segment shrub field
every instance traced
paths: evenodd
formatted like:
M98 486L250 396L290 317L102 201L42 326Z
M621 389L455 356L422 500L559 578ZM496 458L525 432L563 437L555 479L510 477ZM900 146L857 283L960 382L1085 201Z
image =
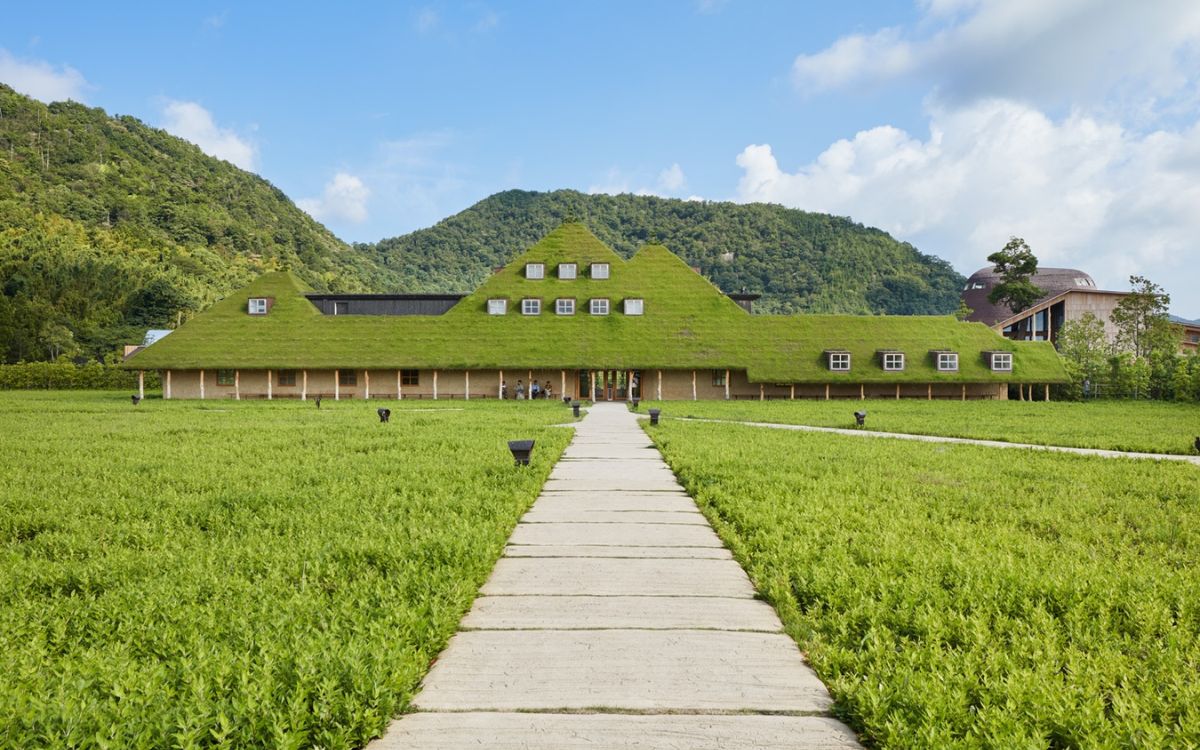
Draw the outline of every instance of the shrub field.
M1200 470L1192 465L891 441L671 420L648 430L679 477L785 623L835 697L837 710L872 746L894 748L986 747L990 748L1197 747L1200 741Z
M359 747L404 709L421 677L453 631L571 434L549 425L569 421L569 410L552 403L334 402L212 402L149 400L133 408L126 393L9 393L0 393L0 695L0 746L15 748ZM504 441L526 437L538 440L532 467L515 468ZM384 404L393 410L390 424L380 424L373 411Z
M643 402L643 406L663 408L663 415L832 427L854 427L854 412L864 408L868 414L866 429L890 432L935 435L1027 443L1144 452L1180 454L1194 453L1193 441L1200 435L1200 404L1139 401L1052 402L909 400L799 400L791 401L731 401Z

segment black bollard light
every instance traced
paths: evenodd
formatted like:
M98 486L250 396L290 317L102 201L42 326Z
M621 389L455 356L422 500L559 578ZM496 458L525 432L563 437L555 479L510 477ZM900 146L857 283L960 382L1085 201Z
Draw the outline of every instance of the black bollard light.
M508 447L513 456L517 466L528 466L530 463L530 458L535 442L534 440L517 440L513 441L508 441Z
M572 401L570 404L573 410L573 416L577 418L580 416L580 409L581 403L578 401Z
M320 394L315 397L315 404L317 409L321 409L321 402L322 398Z
M131 396L131 402L133 406L137 406L142 399L140 395L135 394Z
M377 413L381 423L388 423L390 418L390 409L384 408L378 408Z
M564 405L568 405L569 406L571 402L571 397L568 395L564 395L562 398Z
M637 411L639 407L640 399L638 398L634 398L631 400L633 411Z
M865 420L868 412L864 411L858 411L854 412L854 416L856 421L856 426L861 427L865 426Z
M647 410L650 416L650 422L651 426L659 424L659 418L662 410L655 408Z

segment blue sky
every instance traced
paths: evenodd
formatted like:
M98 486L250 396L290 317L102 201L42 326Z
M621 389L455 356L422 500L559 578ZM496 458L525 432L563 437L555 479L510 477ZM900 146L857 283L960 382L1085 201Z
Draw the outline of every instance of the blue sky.
M644 192L680 198L771 202L846 215L891 232L969 273L1013 234L1025 236L1045 265L1081 266L1109 288L1124 288L1129 273L1144 273L1172 291L1176 313L1200 318L1200 75L1200 4L1176 0L1143 4L1112 0L928 0L848 4L686 0L673 3L468 3L225 5L58 3L52 15L29 3L9 7L0 34L0 80L45 100L70 97L165 128L269 179L344 239L369 242L429 225L498 190L571 188L596 192Z

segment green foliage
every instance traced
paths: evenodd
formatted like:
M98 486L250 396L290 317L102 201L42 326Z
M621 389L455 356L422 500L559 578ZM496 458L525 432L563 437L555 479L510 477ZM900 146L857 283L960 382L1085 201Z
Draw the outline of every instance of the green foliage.
M834 696L836 713L862 733L869 746L888 748L1194 747L1200 744L1200 683L1194 676L1200 657L1200 606L1194 592L1200 572L1200 516L1196 511L1197 470L1194 466L957 446L940 446L669 420L649 431L676 473L803 650Z
M150 400L132 408L126 394L8 394L0 394L0 453L4 458L0 504L0 746L28 748L360 747L405 708L429 665L454 630L569 439L568 431L549 426L564 421L564 410L552 403L391 403L391 424L381 425L373 412L380 402L326 402L320 411L303 402L190 402ZM538 441L530 469L514 468L504 441L518 436Z
M51 362L26 362L9 365L0 364L0 390L18 390L41 389L66 390L133 389L137 387L137 374L133 371L94 362L78 365L72 361L60 361ZM151 389L159 387L157 373L151 372L144 375L144 388Z
M996 273L1000 274L1001 280L989 293L988 300L993 304L1003 304L1008 306L1013 313L1017 313L1029 307L1043 296L1044 292L1029 280L1037 273L1038 260L1024 240L1018 237L1011 237L1009 242L999 251L988 256L987 260L994 265Z
M1131 292L1119 300L1110 317L1118 331L1117 344L1128 351L1136 358L1142 358L1157 350L1176 351L1181 337L1177 328L1169 323L1169 298L1160 286L1141 276L1130 276Z
M854 426L853 411L865 408L868 414L865 429L873 431L946 436L1022 443L1170 454L1190 454L1200 415L1200 406L1189 404L1169 404L1119 401L1051 402L920 400L799 400L791 401L750 401L646 402L643 406L661 407L665 416L693 416L699 418L845 428ZM1200 369L1200 359L1189 358L1193 380Z
M1065 388L1065 395L1076 400L1085 396L1084 382L1088 383L1088 396L1092 395L1093 389L1105 375L1110 348L1105 332L1104 323L1091 312L1086 312L1078 319L1065 322L1059 332L1057 346L1071 380Z
M565 221L579 221L626 259L646 243L666 245L725 292L747 291L764 294L755 311L778 313L808 312L825 313L950 314L956 308L963 279L950 265L884 233L844 218L789 209L777 205L675 200L633 195L588 195L566 189L547 193L512 190L494 195L428 229L357 248L375 255L381 265L398 273L403 288L414 291L471 291L486 279L492 268L506 263Z

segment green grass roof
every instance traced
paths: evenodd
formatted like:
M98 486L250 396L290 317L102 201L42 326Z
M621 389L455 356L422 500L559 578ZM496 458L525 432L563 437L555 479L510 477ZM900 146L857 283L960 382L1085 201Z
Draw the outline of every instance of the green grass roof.
M431 369L613 368L618 369L745 369L753 382L1061 382L1067 378L1052 344L1009 341L980 323L960 323L951 317L814 315L751 316L662 245L647 245L626 262L579 223L562 225L493 276L443 316L324 316L302 295L310 289L290 272L269 273L214 305L169 336L130 358L124 366L135 369L231 368L252 369L412 368ZM982 356L983 351L1014 351L1013 373L991 373ZM826 369L824 350L843 349L852 353L852 372L834 374ZM961 359L959 373L937 373L930 350L958 351ZM884 349L906 352L906 370L884 373L875 352ZM250 297L274 297L275 303L267 316L250 316L245 311ZM613 311L607 316L590 316L586 303L593 298L609 298ZM541 298L543 313L537 317L520 314L520 299ZM575 316L554 315L554 300L563 297L576 299ZM644 299L644 316L625 316L620 302L630 298ZM509 299L509 314L493 317L486 312L487 299ZM578 263L578 278L559 281L556 266L563 262ZM546 279L525 279L524 267L532 261L546 264ZM589 263L609 262L610 279L600 280L588 276Z

